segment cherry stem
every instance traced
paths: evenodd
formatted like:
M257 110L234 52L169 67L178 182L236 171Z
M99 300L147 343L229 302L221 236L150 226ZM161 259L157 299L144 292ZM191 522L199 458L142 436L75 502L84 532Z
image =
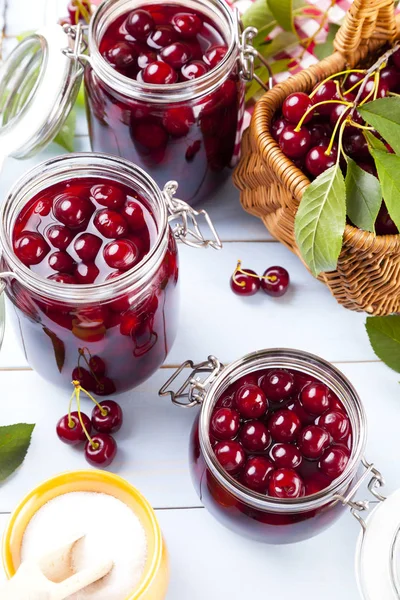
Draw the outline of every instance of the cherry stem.
M80 392L82 389L79 385L75 387L76 398L77 408L79 420L86 437L87 437L88 441L94 450L96 450L97 449L99 445L93 441L84 424L81 413L80 406ZM75 381L74 384L75 386Z
M73 421L71 417L72 403L74 398L76 394L75 387L74 390L69 401L68 416L68 424L69 428L73 429L75 426Z
M75 389L81 391L89 397L99 409L103 417L107 416L108 412L105 408L101 406L89 392L81 386L79 381L75 380L72 382L75 387Z
M351 73L365 73L365 69L361 70L362 69L352 69L348 70L345 70L334 74L326 78L318 84L315 88L309 95L310 98L312 98L323 84L330 80L342 75L347 75Z
M317 107L329 104L342 104L346 106L352 106L352 103L344 100L325 100L327 101L322 101L314 105L308 109L307 110L303 115L296 126L294 131L298 132L300 129L305 119L308 115L310 112L314 111Z
M337 156L336 167L339 163L340 159L340 156L342 153L345 159L348 163L348 159L346 155L343 150L342 140L345 128L350 119L348 116L341 124L338 139L338 152Z
M87 24L89 24L91 17L91 9L90 5L88 6L83 3L82 0L74 0L74 5L79 9L76 11L75 18L75 24L77 25L79 21L80 16L82 16Z
M239 282L235 277L237 273L239 273L247 275L247 276L259 279L263 279L268 281L275 282L278 278L274 275L260 276L256 274L252 273L249 272L241 268L242 261L238 259L236 268L232 277L234 282L239 286L242 287L246 286L244 282Z

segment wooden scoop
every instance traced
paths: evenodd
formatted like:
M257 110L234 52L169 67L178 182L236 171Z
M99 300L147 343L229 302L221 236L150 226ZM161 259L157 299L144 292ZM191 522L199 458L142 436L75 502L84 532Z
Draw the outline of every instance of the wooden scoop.
M36 561L32 560L24 561L13 578L0 591L0 600L62 600L92 584L107 575L113 567L113 561L105 560L94 567L87 568L71 576L71 555L74 544L85 536L79 536Z

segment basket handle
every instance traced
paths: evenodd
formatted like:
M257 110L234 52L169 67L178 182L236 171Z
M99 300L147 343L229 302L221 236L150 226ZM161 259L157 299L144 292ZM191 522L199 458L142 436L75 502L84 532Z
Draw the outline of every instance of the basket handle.
M388 41L393 41L396 35L395 4L394 0L354 0L347 13L343 24L337 33L334 44L335 49L348 59L350 62L354 54L360 47L381 41L382 45Z

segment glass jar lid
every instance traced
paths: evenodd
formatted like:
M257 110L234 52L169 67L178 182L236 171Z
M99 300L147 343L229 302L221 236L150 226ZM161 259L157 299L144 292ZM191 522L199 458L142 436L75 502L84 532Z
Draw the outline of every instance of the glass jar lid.
M17 158L26 158L36 153L50 143L61 129L76 100L82 78L83 68L78 60L71 60L71 56L75 56L81 44L80 27L75 30L75 41L71 36L71 32L56 24L40 31L24 39L12 52L0 69L0 159L10 156Z

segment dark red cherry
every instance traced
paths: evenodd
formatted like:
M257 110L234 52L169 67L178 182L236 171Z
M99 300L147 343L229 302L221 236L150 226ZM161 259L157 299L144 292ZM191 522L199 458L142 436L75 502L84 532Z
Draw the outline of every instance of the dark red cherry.
M344 81L343 86L345 90L348 90L364 79L366 73L362 73L354 72L348 74ZM358 89L357 87L355 91Z
M232 439L237 435L240 425L240 416L238 412L230 408L220 408L213 413L210 425L210 430L214 437L220 440Z
M87 442L85 446L85 457L88 463L96 467L100 466L104 468L110 465L116 456L117 450L117 443L111 435L104 433L98 433L92 437L92 440Z
M255 420L249 420L242 425L239 436L242 446L249 452L265 452L271 444L271 436L266 426L261 421Z
M394 222L391 218L389 214L386 206L384 202L383 202L380 210L375 224L376 234L379 235L395 235L399 233L398 229Z
M297 414L292 411L285 409L281 409L271 416L268 422L268 428L274 440L278 442L294 442L297 438L301 429L301 422Z
M310 133L311 141L311 148L312 148L321 144L328 144L332 134L332 129L328 123L310 123L308 127Z
M265 494L268 488L268 481L270 476L274 469L274 467L269 460L262 456L255 456L248 459L241 475L241 483L248 488L254 491Z
M308 496L319 492L327 488L331 483L331 479L322 473L316 472L314 474L305 480L305 495Z
M90 284L94 283L97 278L99 274L99 270L95 263L91 262L90 263L80 262L76 267L74 272L74 276L79 284Z
M272 123L271 128L271 133L274 139L278 142L279 138L280 135L288 123L284 118L280 117L281 118L278 118Z
M210 47L207 51L204 56L204 62L211 68L215 68L223 59L227 53L228 50L227 46L221 45L215 45Z
M80 420L78 411L71 412L70 416L66 415L59 420L56 427L57 434L60 440L69 445L76 445L87 440L85 433ZM81 412L81 419L89 435L90 435L92 428L90 418L85 414Z
M181 75L182 79L187 81L199 78L207 73L209 69L203 62L199 60L195 60L183 66L181 70Z
M161 26L151 33L147 40L147 44L152 48L158 50L165 47L170 45L176 41L177 41L177 35L173 28L167 25L165 26Z
M70 274L74 269L75 263L71 256L67 252L63 251L56 251L49 255L48 259L48 263L51 268L57 271Z
M343 141L343 147L346 154L355 159L364 158L370 157L370 154L367 142L362 132L357 131L351 135L346 136Z
M159 85L166 84L171 84L176 82L178 77L176 71L168 64L164 62L160 61L156 61L151 63L143 70L142 75L143 81L147 83Z
M138 51L134 44L129 43L124 41L121 41L116 43L110 48L106 51L105 56L108 62L114 67L118 69L126 69L134 65L136 57L138 56Z
M295 469L300 466L302 460L302 456L300 452L297 447L291 444L283 443L278 443L273 445L271 449L269 454L270 458L273 462L276 468L282 468Z
M102 245L102 240L97 236L93 234L89 233L82 233L75 239L74 244L74 248L80 259L86 262L94 261Z
M380 71L380 81L384 82L390 90L394 92L398 92L400 87L400 74L397 69L393 67L387 66Z
M278 469L271 474L268 486L268 495L277 498L298 498L304 496L305 492L305 487L302 479L294 470L288 469Z
M330 406L329 391L328 387L321 383L317 382L312 382L305 386L301 392L300 399L302 405L307 412L314 415L319 415L328 410Z
M295 131L295 125L288 124L283 130L279 138L279 145L284 154L290 158L300 158L306 154L310 146L311 138L308 130L306 127L302 126L299 131Z
M296 400L293 404L294 405L289 405L289 407L299 418L302 424L305 425L313 424L315 421L315 416L305 411L305 410L299 401L300 400Z
M332 79L321 84L318 84L317 89L312 99L314 105L321 102L325 102L333 100L338 100L339 98L336 85ZM321 115L330 115L335 105L334 103L327 103L327 104L319 106L314 111Z
M89 366L91 373L101 376L105 374L106 370L106 366L104 360L100 357L96 355L95 355L90 358L89 362Z
M265 271L261 280L261 287L264 292L268 295L275 297L280 297L284 295L287 291L289 286L290 280L288 271L282 267L278 266L270 267Z
M119 238L124 237L128 229L127 223L123 216L118 212L106 208L97 212L94 219L94 225L103 236L107 238Z
M374 80L370 79L367 83L363 90L361 94L361 100L368 98L369 101L373 101L375 93L371 91L374 90L375 84ZM386 96L389 90L387 83L380 80L378 86L378 90L376 98L382 98Z
M175 69L179 69L188 62L190 61L191 57L191 53L190 48L186 45L180 42L177 42L168 46L167 46L161 50L160 55L163 61L167 63Z
M192 13L186 13L182 12L180 13L176 13L172 18L172 24L174 28L180 36L187 38L193 38L202 30L203 24L200 18L196 14Z
M300 120L306 112L308 110L312 108L313 104L308 95L302 92L294 92L287 97L283 103L282 110L283 115L288 122L297 125ZM306 123L311 120L313 114L312 110L305 118L303 122Z
M145 10L141 9L136 9L130 13L126 21L125 26L128 32L136 39L141 41L145 41L151 32L154 30L155 26L153 19L150 13Z
M324 451L330 444L330 436L323 428L316 425L310 425L301 432L298 442L299 448L304 457L311 459L317 459L321 457Z
M133 136L135 140L147 148L153 150L157 150L163 148L167 144L168 138L168 132L160 125L151 121L144 121L142 122L138 122L133 125L132 130Z
M53 246L60 250L65 250L71 242L74 236L71 230L63 225L53 225L47 229L46 234L49 241Z
M214 452L217 459L220 464L229 474L233 475L237 474L241 470L245 463L246 457L245 453L240 443L232 440L222 441L216 444L214 448Z
M53 204L53 212L56 219L73 230L87 225L94 210L94 206L89 200L68 194L68 192L55 197Z
M268 407L268 402L264 393L257 385L248 384L248 385L243 386L235 393L235 404L237 409L244 418L255 419L264 415Z
M258 292L260 288L261 284L260 279L254 271L250 269L243 269L247 273L242 273L238 272L233 275L230 280L230 286L232 291L238 295L247 296L251 296Z
M95 387L94 391L97 395L102 396L106 396L111 395L115 393L116 389L115 385L112 379L108 377L103 376L97 378Z
M123 271L125 271L133 267L138 261L139 257L139 253L138 249L133 242L127 239L121 239L113 241L106 244L103 250L103 255L105 262L111 267Z
M98 432L105 433L115 433L120 430L123 422L123 415L122 410L119 404L112 400L105 400L99 403L100 407L95 406L92 412L91 419L92 425Z
M333 129L339 120L339 118L342 124L350 112L351 108L343 104L334 104L332 109L330 113L330 123Z
M105 184L98 184L91 187L90 194L93 199L100 204L109 208L119 208L124 204L125 200L125 195L123 191L118 187Z
M325 451L319 463L319 469L332 480L340 476L345 470L349 460L350 455L349 451L346 447L337 445L339 446L333 446Z
M307 170L312 176L317 177L329 168L335 165L337 160L337 151L333 149L327 154L328 147L328 143L325 143L310 149L307 154L305 164Z
M40 263L50 250L49 246L41 234L37 232L24 231L16 241L14 244L14 250L16 255L22 262L25 266L35 265Z
M335 411L330 411L325 413L321 416L319 420L318 425L326 430L330 435L334 441L339 441L347 437L350 431L350 423L348 418L343 412Z
M272 369L263 376L260 382L260 386L266 395L267 399L274 403L281 403L289 399L293 393L295 388L293 375L289 372L283 369Z
M163 119L163 125L168 132L175 137L181 137L188 134L191 126L195 123L195 119L193 111L189 106L181 106L179 107L172 107L166 110Z
M71 377L72 381L78 381L83 389L90 391L94 391L95 381L94 377L92 375L89 371L82 367L78 366L72 372Z
M123 208L122 213L129 226L130 230L134 231L138 231L144 228L146 224L142 208L137 202L133 201L128 201Z

